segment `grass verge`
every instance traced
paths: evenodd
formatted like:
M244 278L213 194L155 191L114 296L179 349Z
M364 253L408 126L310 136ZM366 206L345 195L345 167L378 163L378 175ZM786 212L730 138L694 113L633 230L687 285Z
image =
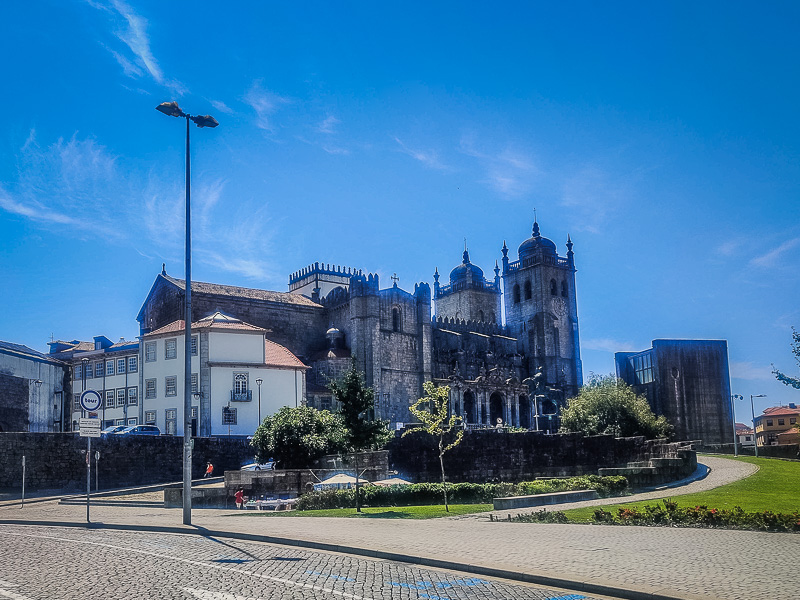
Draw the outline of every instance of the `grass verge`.
M670 497L681 507L705 506L718 509L732 509L738 506L747 512L767 511L790 513L800 510L800 463L767 458L741 457L737 458L727 457L732 459L757 465L760 469L750 477L708 491ZM595 507L563 511L571 522L591 522ZM604 510L615 512L621 508L641 508L648 504L658 504L659 500L623 503L603 506Z
M459 505L449 505L450 512L445 511L444 505L389 507L364 507L359 515L354 508L298 511L241 511L229 516L240 517L323 517L356 518L407 519L428 519L491 511L494 507L490 504L463 504Z

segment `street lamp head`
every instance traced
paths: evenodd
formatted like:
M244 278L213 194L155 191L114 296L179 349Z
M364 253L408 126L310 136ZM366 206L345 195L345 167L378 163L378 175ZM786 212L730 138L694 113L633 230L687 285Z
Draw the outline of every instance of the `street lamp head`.
M256 380L256 384L259 386L261 386L263 382L263 380L259 378L257 379Z
M38 379L33 382L37 387L40 387L43 383L43 381Z
M175 101L170 102L164 102L158 105L155 109L166 115L176 117L181 117L186 116Z
M767 397L767 395L763 394L758 394L754 395L751 395L751 397L756 398L763 397Z
M188 116L198 127L207 127L214 128L219 125L218 121L210 115L201 115L197 116Z

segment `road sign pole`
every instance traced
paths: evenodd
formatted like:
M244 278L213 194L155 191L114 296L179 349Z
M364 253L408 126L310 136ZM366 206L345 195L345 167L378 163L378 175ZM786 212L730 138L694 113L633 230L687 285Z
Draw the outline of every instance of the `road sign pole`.
M21 508L24 507L25 495L25 489L26 467L26 458L24 454L22 460L22 485L21 504Z
M90 521L90 493L91 471L91 437L87 437L87 453L86 457L87 465L87 486L86 509L86 518L88 524Z

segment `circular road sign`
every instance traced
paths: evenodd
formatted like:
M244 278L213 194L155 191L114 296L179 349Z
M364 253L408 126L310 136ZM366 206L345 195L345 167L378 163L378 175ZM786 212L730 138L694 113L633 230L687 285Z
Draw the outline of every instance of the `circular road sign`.
M89 389L81 393L80 400L80 404L82 408L88 412L93 412L99 409L102 404L101 394L94 390Z

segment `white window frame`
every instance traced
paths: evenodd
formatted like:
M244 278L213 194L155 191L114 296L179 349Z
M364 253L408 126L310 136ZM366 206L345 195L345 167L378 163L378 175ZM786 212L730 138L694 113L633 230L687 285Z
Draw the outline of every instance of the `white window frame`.
M126 388L116 388L116 407L124 407L126 400Z
M172 408L170 409L165 409L165 433L169 435L177 435L177 408Z
M125 419L121 418L115 420L115 425L125 425Z
M111 409L115 407L115 390L111 389L105 391L105 409Z
M191 376L191 390L193 394L198 393L199 389L199 374L197 373L192 373Z
M127 425L130 426L134 426L138 425L138 417L131 417L127 419Z
M115 373L115 363L113 359L106 361L106 373L105 371L106 376L113 376Z
M104 373L104 361L99 361L95 363L94 368L95 374L95 378L99 378L103 377Z
M177 376L165 376L165 396L171 397L173 396L177 396Z
M157 341L152 341L150 342L145 342L145 362L157 362Z
M177 338L169 338L165 340L165 360L177 359Z
M131 386L127 390L127 402L129 406L134 406L138 405L138 387Z
M116 366L117 374L124 374L126 371L126 362L127 362L125 358L119 358L118 357Z
M128 358L128 371L129 373L133 373L138 372L138 356L131 356L129 357Z
M144 417L145 423L146 424L151 425L155 425L157 416L157 411L145 411Z
M198 335L194 335L192 336L191 337L191 355L193 356L197 356L198 354L199 340L199 336Z
M157 398L157 379L153 378L154 379L145 379L145 399L153 399ZM150 385L150 384L152 384L152 390Z

